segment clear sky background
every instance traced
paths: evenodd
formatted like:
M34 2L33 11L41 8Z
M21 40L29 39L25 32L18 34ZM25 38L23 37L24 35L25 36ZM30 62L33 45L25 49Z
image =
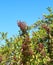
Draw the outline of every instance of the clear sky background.
M38 20L39 16L41 18L43 13L47 13L47 10L46 9L48 6L53 7L53 0L0 0L0 32L8 32L9 37L13 35L17 34L17 33L19 29L17 25L17 20L21 20L24 21L29 25L34 24L32 23L36 22L36 20Z

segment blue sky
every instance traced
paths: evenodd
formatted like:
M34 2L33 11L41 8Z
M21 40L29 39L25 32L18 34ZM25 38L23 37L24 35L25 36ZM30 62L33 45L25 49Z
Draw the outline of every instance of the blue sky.
M21 20L24 21L29 25L34 24L32 23L36 22L36 20L38 20L39 16L41 18L43 13L47 13L47 10L46 9L48 6L53 7L53 0L0 0L0 32L8 32L8 35L11 36L17 34L17 33L19 29L17 25L17 20Z

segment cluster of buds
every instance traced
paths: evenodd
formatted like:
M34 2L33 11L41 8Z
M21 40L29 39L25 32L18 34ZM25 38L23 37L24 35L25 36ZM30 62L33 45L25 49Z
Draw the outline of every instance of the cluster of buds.
M41 52L44 47L45 46L41 43L39 43L38 46L38 51Z
M22 32L26 32L26 31L28 27L25 22L18 21L18 25L20 28Z
M42 24L42 28L44 28L47 32L48 34L50 32L50 28L45 24Z
M40 44L39 42L37 50L39 51L42 56L45 56L46 55L44 50L44 46L41 42Z
M24 40L23 39L22 49L22 53L24 56L28 55L26 56L30 55L29 56L33 54L33 52L30 48L30 40L29 36L26 36Z
M23 60L26 59L32 56L33 55L33 51L30 47L30 40L29 36L26 36L24 40L23 41L22 48L21 46L21 51L23 56L22 61L21 61L23 65L25 65L28 60Z

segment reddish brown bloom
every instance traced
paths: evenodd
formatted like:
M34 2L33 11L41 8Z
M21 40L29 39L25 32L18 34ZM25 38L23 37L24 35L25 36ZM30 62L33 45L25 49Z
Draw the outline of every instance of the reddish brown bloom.
M21 65L24 64L22 65L26 65L26 61L27 63L29 56L30 58L33 54L33 50L31 48L30 43L31 41L29 36L27 35L25 35L25 36L22 43L21 51L23 56L22 60Z
M41 52L44 48L44 45L41 43L39 43L38 46L37 51Z
M21 49L23 55L29 57L27 56L31 56L33 53L34 52L30 49L30 45L29 44L31 41L28 35L26 36L25 37L23 41L23 43Z
M28 57L29 56L33 55L33 51L31 50L23 50L22 53L23 55Z
M18 24L18 25L22 31L23 32L25 32L27 30L27 26L25 22L23 22L19 21Z
M45 24L42 24L42 28L44 28L47 32L48 34L50 32L50 28Z
M45 46L41 43L39 43L38 46L39 48L43 49L44 47Z
M25 50L28 48L28 45L25 43L22 44L22 49Z

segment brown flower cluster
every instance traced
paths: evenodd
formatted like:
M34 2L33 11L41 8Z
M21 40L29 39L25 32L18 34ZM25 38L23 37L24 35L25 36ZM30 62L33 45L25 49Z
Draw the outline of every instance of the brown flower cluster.
M22 32L26 32L27 28L27 26L25 22L18 21L18 23L17 23L20 28Z
M23 40L22 49L22 54L25 56L29 56L33 54L33 52L30 47L30 40L29 36L25 36L27 37Z
M38 44L38 49L37 49L43 57L44 56L46 55L44 49L44 45L41 43Z
M26 36L23 41L22 48L21 46L21 51L23 56L22 61L21 61L23 65L25 65L28 60L24 60L32 56L33 55L33 51L30 47L30 40L29 36Z
M50 32L50 28L45 24L42 24L42 28L44 28L47 32L48 34Z
M41 52L44 47L45 46L41 43L39 43L38 46L38 51Z

